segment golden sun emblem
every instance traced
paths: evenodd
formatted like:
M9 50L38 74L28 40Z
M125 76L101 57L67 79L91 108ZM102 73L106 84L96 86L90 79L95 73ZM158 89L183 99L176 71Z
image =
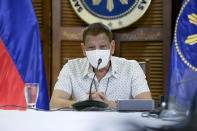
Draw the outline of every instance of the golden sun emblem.
M114 5L113 0L107 0L107 6L106 7L109 12L110 12L114 9ZM102 0L92 0L93 5L95 6L99 5ZM128 4L128 0L118 0L122 3L120 4Z
M185 39L185 43L190 44L188 45L192 45L197 44L197 34L193 35L188 36L186 40ZM188 15L189 21L191 23L197 25L197 15L193 13L194 14Z

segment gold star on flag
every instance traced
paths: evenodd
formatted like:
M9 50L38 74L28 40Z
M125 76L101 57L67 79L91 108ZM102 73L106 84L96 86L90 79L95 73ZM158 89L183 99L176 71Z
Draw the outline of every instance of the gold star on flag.
M185 43L190 44L188 45L192 45L197 44L197 34L193 35L188 36L186 40L185 39ZM197 25L197 15L193 13L194 14L188 15L189 21L191 23Z

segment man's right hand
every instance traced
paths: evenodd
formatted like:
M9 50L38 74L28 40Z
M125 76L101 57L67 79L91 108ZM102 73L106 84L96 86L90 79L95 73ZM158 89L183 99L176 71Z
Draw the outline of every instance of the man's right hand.
M103 95L100 95L104 93L102 92L96 92L94 91L90 94L92 94L92 100L104 102L101 96ZM89 98L88 96L87 101ZM86 93L89 94L89 92Z
M96 101L100 101L105 103L109 105L110 108L115 109L116 109L117 105L118 104L114 101L107 100L107 99L104 94L104 92L94 92L96 91L92 92L92 99ZM89 93L90 92L86 93L89 94ZM88 97L87 101L89 99Z

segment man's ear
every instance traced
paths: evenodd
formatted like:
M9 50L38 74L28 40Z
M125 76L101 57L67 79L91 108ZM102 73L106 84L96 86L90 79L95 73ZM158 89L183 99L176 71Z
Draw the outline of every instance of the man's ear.
M83 52L83 55L86 56L85 50L85 46L84 43L81 43L81 48Z
M115 51L115 41L113 39L111 42L111 55L113 55Z

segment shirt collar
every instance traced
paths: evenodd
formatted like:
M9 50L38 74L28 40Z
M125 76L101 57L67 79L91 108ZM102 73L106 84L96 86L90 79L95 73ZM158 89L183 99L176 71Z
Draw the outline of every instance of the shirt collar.
M111 66L108 72L109 73L113 75L113 76L117 78L119 73L118 68L118 66L115 60L114 56L111 56ZM90 74L93 73L93 69L89 62L87 58L86 59L86 63L83 74L83 78L84 78Z
M86 61L85 68L81 71L85 71L83 73L83 79L85 77L92 72L93 72L93 69L89 62L87 58L86 57Z

